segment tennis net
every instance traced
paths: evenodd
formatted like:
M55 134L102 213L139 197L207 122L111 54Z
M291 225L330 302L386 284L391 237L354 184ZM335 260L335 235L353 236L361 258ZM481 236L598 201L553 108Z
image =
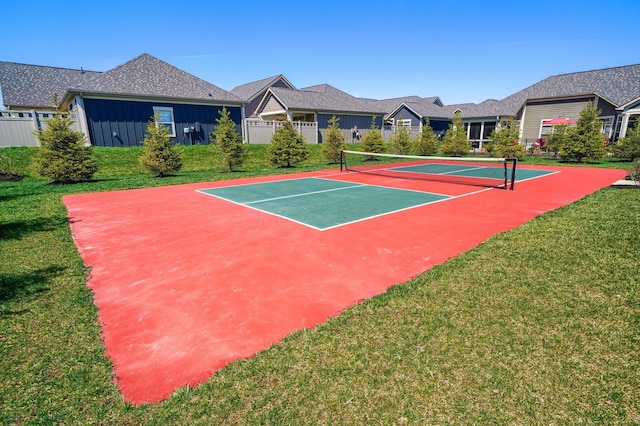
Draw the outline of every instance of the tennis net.
M341 154L341 171L360 172L399 178L429 180L451 183L509 189L514 190L517 159L493 158L437 157L364 152L344 150Z

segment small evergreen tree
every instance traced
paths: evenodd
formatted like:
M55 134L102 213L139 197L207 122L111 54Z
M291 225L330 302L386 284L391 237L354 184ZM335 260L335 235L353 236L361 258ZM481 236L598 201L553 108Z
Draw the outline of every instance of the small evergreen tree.
M450 123L439 150L439 153L445 155L458 156L462 156L468 153L470 149L470 144L467 137L460 113L456 112L452 122Z
M520 130L516 121L511 121L509 122L503 122L491 133L487 150L493 157L504 158L521 158L524 154L524 146L518 143L520 136Z
M632 163L632 165L629 171L628 177L635 182L636 185L640 186L640 156L639 158L635 158Z
M304 137L295 130L292 123L286 120L283 125L275 131L268 148L268 156L271 163L281 167L291 167L307 159L310 154Z
M435 154L438 150L438 139L431 126L428 118L426 118L425 121L417 138L414 142L412 146L412 150L415 154L420 155L430 155Z
M391 143L392 149L395 154L405 155L409 153L412 144L410 132L408 126L401 125L396 127L396 129L391 139ZM399 122L403 118L399 117Z
M558 147L558 153L561 159L578 161L602 159L606 154L605 141L605 135L601 132L602 124L598 118L601 111L594 108L593 103L589 102L581 112L575 128L569 128L567 132L567 136Z
M323 156L333 164L339 163L340 159L341 151L346 149L346 146L343 134L339 126L339 119L334 114L328 123L329 125L326 131L322 150Z
M370 127L366 133L363 137L359 145L361 152L384 153L386 150L385 144L380 130L377 126L375 120L376 116L372 116L372 121ZM373 160L373 157L368 158Z
M71 119L65 114L59 113L46 121L46 128L34 132L34 136L40 141L41 145L38 149L33 164L34 170L38 175L52 180L57 183L70 183L90 180L99 167L92 157L92 151L90 146L85 146L85 135L80 132L73 131Z
M230 117L230 112L225 107L219 112L220 117L216 119L217 125L209 136L211 143L212 149L217 159L223 166L225 170L231 172L243 164L247 157L247 153L243 144L241 135L237 132L235 123Z
M159 115L157 112L148 123L145 136L142 142L143 148L142 154L139 159L139 163L157 177L165 177L180 170L182 166L180 152L176 150L176 146L171 141L168 127L156 124L159 119Z
M640 158L640 125L636 126L628 129L626 136L617 141L617 142L612 148L613 153L616 157L633 161L636 159Z

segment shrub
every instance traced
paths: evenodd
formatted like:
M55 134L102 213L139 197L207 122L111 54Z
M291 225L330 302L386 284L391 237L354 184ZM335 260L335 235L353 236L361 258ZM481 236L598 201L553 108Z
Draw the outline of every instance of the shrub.
M329 125L326 131L322 151L323 156L333 164L339 163L342 150L346 149L346 145L344 140L344 136L339 126L339 119L334 114L328 123Z
M412 143L409 128L401 125L402 126L396 126L396 129L391 139L391 145L393 153L403 155L408 154L411 148Z
M431 126L428 118L426 118L424 124L421 129L420 133L414 142L413 141L412 150L416 155L430 155L435 154L438 150L438 139Z
M640 158L635 158L637 159L634 159L631 167L629 171L629 178L634 181L636 185L640 186Z
M363 137L360 143L359 147L362 152L383 153L387 150L380 130L377 126L375 120L375 116L374 116L371 123L370 127L366 133Z
M629 128L625 137L620 139L612 148L613 154L617 157L623 159L634 160L640 158L640 125L634 128Z
M545 149L557 155L560 146L566 146L566 140L569 136L569 128L570 128L568 124L560 124L558 125L554 125L551 133L547 137L547 141L545 145Z
M507 122L503 122L493 131L489 137L490 141L487 148L488 152L494 157L503 158L521 158L524 154L524 146L518 143L520 136L520 130L516 121Z
M594 108L593 103L589 102L581 112L575 128L569 128L567 131L567 136L559 146L558 151L560 158L566 161L571 160L579 161L600 159L604 157L606 153L605 144L605 136L601 131L602 125L598 117L601 111Z
M470 144L467 138L466 132L459 112L456 112L452 122L449 126L439 150L440 153L444 155L458 156L462 156L468 153L470 149Z
M232 172L237 167L241 166L247 158L247 154L243 144L241 135L237 132L235 123L230 117L230 112L224 107L219 111L220 117L216 119L217 125L209 136L212 145L212 149L217 159L223 166L225 170Z
M86 140L82 132L73 131L71 119L65 114L59 113L46 121L46 128L33 132L42 145L37 150L33 165L35 173L42 177L50 179L57 183L72 183L90 180L99 167L92 157L92 151L90 146L85 146Z
M166 177L178 171L182 168L182 164L180 152L176 150L176 145L170 141L169 130L166 126L156 124L159 118L159 114L157 112L148 123L145 136L142 142L143 148L142 154L139 159L139 163L157 177Z
M291 122L287 120L282 127L278 128L272 138L268 150L269 161L275 165L288 168L307 159L310 154L304 137L295 130Z

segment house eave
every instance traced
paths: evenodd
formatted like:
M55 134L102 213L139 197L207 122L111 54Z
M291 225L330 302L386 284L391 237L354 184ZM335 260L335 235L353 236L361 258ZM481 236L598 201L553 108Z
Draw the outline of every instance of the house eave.
M246 103L241 101L214 99L191 98L151 95L147 95L127 93L115 93L94 91L68 90L59 105L62 108L66 108L69 104L76 96L80 96L84 98L107 99L133 101L140 100L172 103L187 104L214 105L229 105L242 107Z

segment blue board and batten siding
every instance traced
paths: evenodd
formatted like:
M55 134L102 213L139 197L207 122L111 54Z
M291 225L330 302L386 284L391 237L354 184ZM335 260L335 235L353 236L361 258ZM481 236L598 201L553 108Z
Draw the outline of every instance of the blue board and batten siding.
M205 105L180 104L161 102L133 101L98 99L84 98L84 105L91 145L110 147L139 146L144 138L147 125L154 113L153 107L171 107L173 110L176 136L171 139L176 143L185 145L198 144L208 144L210 135L215 125L222 106ZM237 131L241 132L241 106L227 106L231 119L237 124ZM199 131L185 134L184 128L195 127L196 122L200 124Z
M329 120L335 115L339 120L339 127L342 129L353 129L355 126L359 129L367 129L371 127L372 119L373 115L358 115L336 114L327 114L317 113L318 129L325 129L329 127ZM375 117L375 122L378 128L382 128L382 114Z
M389 117L397 120L403 119L404 120L410 119L411 121L410 126L421 126L421 118L408 108L403 106L393 116Z

